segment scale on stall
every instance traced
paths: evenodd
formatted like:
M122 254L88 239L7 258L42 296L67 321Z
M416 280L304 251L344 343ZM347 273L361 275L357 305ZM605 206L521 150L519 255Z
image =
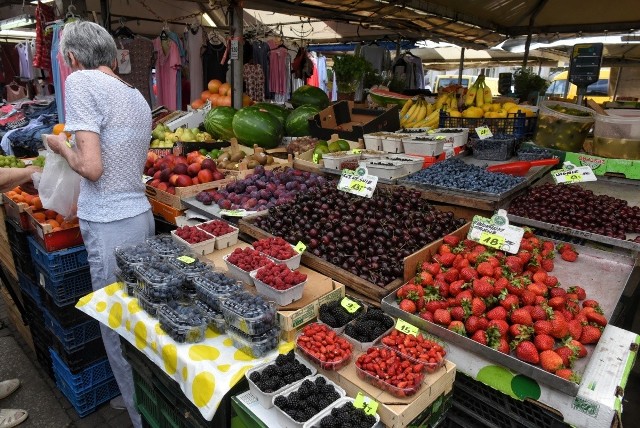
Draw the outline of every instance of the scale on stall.
M570 59L570 64L568 80L577 86L577 104L581 106L588 85L592 84L598 81L602 58L603 48L603 43L586 43L584 44L577 44L573 47Z

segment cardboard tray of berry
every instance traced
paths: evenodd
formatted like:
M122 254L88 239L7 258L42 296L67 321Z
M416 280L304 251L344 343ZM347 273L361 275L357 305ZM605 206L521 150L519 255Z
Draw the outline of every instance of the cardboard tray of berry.
M511 202L509 209L514 211L507 216L512 222L604 244L637 252L640 252L640 187L632 182L622 182L605 177L599 177L598 181L567 185L563 184L554 185L550 183L551 179L545 179Z
M411 261L422 270L416 276L420 282L435 284L436 279L443 282L436 287L423 289L425 293L435 291L436 303L426 302L421 310L407 304L399 289L385 297L382 302L383 310L445 340L452 346L458 346L569 395L576 396L580 385L572 375L584 373L603 329L612 315L621 296L630 279L636 262L633 258L584 246L573 246L560 242L528 237L518 255L507 255L493 266L494 251L476 247L485 254L479 261L471 255L475 244L465 240L468 226L446 237L456 236L460 242L440 240L430 245ZM448 252L441 247L462 245L462 258L472 261L469 266L457 265L442 254ZM530 241L538 243L530 253L538 254L525 262ZM416 280L407 275L408 284L413 287ZM541 269L530 264L531 259L540 264ZM487 290L486 285L492 277L494 282ZM499 280L498 270L505 276Z

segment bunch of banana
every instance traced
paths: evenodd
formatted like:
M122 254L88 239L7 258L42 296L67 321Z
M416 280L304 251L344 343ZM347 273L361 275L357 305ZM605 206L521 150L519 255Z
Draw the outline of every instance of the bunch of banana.
M401 127L406 128L416 127L417 124L423 121L428 114L429 110L433 108L424 98L418 96L417 100L411 100L407 101L400 113L400 123Z
M474 83L468 91L465 97L465 106L469 107L470 106L481 107L485 104L492 104L492 95L491 90L485 83L484 75L481 74Z

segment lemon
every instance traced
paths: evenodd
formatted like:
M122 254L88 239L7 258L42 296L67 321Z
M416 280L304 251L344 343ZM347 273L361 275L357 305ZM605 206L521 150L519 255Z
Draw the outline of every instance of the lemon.
M498 110L494 112L494 117L501 118L507 118L508 114L508 113L506 110L502 109L498 109Z
M448 111L450 117L462 117L462 113L456 110L452 110Z
M513 107L517 107L517 105L515 103L511 102L507 102L502 105L502 107L503 109L509 112Z
M473 107L473 106L468 108L462 112L462 117L467 118L482 118L484 114L484 110L482 108L478 107Z

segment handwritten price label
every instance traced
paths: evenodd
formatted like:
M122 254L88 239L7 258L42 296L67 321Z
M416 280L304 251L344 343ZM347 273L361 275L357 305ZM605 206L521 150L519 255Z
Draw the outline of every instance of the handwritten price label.
M598 181L590 166L576 166L566 161L563 169L556 170L551 172L552 177L557 184L565 184L578 183L590 181Z
M219 213L221 215L233 217L244 217L255 213L255 211L247 211L243 209L229 210L221 209Z
M190 264L195 262L195 259L191 257L184 255L176 258L178 259L178 260L184 263Z
M375 415L378 407L378 403L374 400L366 396L362 392L358 392L358 393L353 403L354 407L362 409L368 415Z
M396 324L395 328L401 332L407 334L414 335L412 336L417 336L419 331L419 329L415 326L399 318L396 323Z
M482 140L493 137L493 135L490 129L486 126L483 126L475 128L475 130L479 138Z
M306 248L307 248L305 244L300 241L299 241L295 247L293 248L299 253L300 253L304 252Z
M347 312L351 313L355 313L360 307L360 305L347 297L344 297L341 301L341 305Z
M505 242L505 238L502 236L485 232L482 232L480 236L480 243L486 246L496 249L501 249Z
M320 160L320 155L318 153L314 153L312 158L313 162L314 163L318 164Z
M349 187L354 190L358 192L360 192L367 188L365 187L367 186L365 182L356 180L353 180L350 185Z
M364 197L371 198L377 185L378 176L368 175L365 168L358 168L358 171L354 171L346 169L343 170L337 188L342 191Z

